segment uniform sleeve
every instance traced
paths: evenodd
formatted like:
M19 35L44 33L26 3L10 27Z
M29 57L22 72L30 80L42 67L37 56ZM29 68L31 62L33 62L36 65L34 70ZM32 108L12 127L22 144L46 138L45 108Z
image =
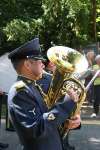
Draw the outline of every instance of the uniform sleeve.
M63 102L60 102L55 105L52 109L45 113L42 113L42 112L38 104L36 103L35 98L33 100L32 97L28 95L28 93L24 91L21 91L17 93L15 97L14 95L13 102L13 104L11 109L13 109L15 117L15 119L19 124L20 128L21 126L27 133L29 132L33 134L31 135L35 138L43 136L45 136L49 133L56 128L57 129L59 125L61 125L69 116L75 106L75 104L70 98L65 96L65 97L61 99L64 99Z

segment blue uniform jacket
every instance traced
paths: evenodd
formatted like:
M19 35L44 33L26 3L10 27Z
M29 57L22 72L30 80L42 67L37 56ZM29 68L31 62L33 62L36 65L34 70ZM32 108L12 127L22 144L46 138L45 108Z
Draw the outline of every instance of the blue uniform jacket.
M74 108L75 104L73 100L66 96L62 97L62 101L57 102L49 111L38 88L39 87L34 84L34 81L32 81L23 77L18 77L18 81L12 86L9 92L8 99L8 104L10 116L11 120L14 125L21 142L23 146L23 150L46 150L44 149L51 150L62 150L62 144L58 129L59 126L67 119ZM49 75L46 75L41 83L45 86L44 90L47 91L48 89L47 82L49 86L49 84L51 80L48 76ZM40 84L40 81L38 81L38 84ZM45 83L44 81L46 81L46 85Z

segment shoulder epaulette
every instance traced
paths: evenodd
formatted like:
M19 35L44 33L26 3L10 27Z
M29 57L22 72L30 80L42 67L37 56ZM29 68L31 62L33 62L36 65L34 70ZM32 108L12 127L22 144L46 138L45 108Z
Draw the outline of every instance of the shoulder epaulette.
M15 87L17 91L21 89L25 88L26 84L22 81L18 81L15 85Z

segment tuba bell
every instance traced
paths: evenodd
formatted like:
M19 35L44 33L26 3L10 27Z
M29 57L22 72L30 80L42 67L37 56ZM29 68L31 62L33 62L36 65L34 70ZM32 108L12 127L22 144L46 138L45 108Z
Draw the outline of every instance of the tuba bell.
M79 74L87 70L88 66L88 64L87 60L84 55L83 55L77 51L73 49L67 47L61 46L53 46L55 47L52 47L47 51L47 55L49 60L56 65L56 69L53 75L52 80L50 86L50 87L46 96L46 103L48 107L49 108L50 108L56 103L59 98L65 95L70 88L72 88L77 92L79 99L79 100L77 103L77 105L73 111L70 115L71 118L73 116L80 112L80 109L85 99L86 95L86 93L84 85L78 78ZM64 124L63 128L61 132L64 134L66 134L67 131L68 133L67 125L65 124L69 123L66 121Z

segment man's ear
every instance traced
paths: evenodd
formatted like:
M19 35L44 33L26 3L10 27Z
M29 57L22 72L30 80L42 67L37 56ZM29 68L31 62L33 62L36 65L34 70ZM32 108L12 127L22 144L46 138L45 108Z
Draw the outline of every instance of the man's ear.
M25 68L29 69L31 66L30 62L27 60L25 60L24 63Z

